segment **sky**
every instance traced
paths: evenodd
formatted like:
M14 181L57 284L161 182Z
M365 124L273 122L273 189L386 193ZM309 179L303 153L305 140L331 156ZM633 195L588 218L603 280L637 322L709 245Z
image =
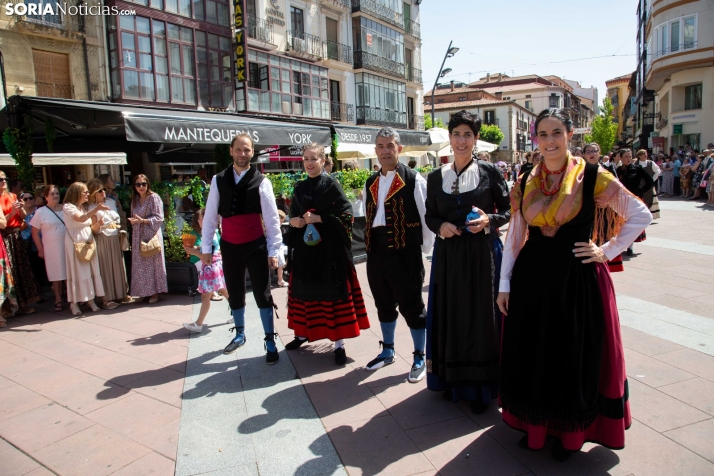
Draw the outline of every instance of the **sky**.
M556 75L564 79L579 81L583 87L597 86L600 104L606 92L605 80L632 73L636 68L637 0L491 0L423 0L420 7L420 16L422 47L422 70L425 92L431 90L450 41L460 49L455 56L446 60L445 68L453 68L440 82L461 81L466 83L475 81L489 73L503 73L512 76L535 74L542 76Z

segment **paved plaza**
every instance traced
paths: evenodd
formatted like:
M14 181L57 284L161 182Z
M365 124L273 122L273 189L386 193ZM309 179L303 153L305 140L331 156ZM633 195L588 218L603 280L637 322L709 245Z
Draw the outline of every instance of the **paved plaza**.
M197 317L200 299L183 295L167 295L156 305L141 304L72 318L68 312L53 313L51 298L33 315L11 320L8 327L0 330L0 475L252 475L524 475L714 475L714 240L714 207L672 198L661 202L663 217L647 229L648 241L636 245L635 256L625 260L625 273L614 273L626 358L633 423L626 435L626 449L616 452L590 443L564 464L552 461L549 449L534 453L517 447L521 435L505 426L494 403L484 415L473 415L467 405L447 402L425 385L405 382L412 356L411 337L402 319L397 327L396 363L370 374L361 368L378 353L379 327L363 263L357 267L373 327L347 343L348 366L336 367L330 343L319 342L288 353L279 341L280 361L276 366L265 366L262 333L253 298L248 296L247 344L232 356L221 354L230 339L227 303L214 303L203 334L190 336L180 325ZM283 343L293 339L286 321L286 289L274 289L280 317L276 324Z

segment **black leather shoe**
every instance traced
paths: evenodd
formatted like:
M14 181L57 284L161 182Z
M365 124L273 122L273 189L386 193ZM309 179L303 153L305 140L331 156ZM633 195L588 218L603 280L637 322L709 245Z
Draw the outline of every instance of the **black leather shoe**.
M340 347L336 349L335 348L334 354L335 352L335 363L340 366L344 366L345 365L347 360L345 348L344 347Z
M471 409L473 413L478 415L483 413L488 409L489 405L489 404L485 403L480 399L477 400L472 402L471 403Z
M246 343L246 338L244 334L242 328L241 330L237 330L238 334L225 348L223 353L226 355L231 354ZM236 329L235 326L228 330L232 332L232 331Z
M552 458L557 461L561 462L565 461L570 458L575 451L568 450L563 448L561 440L556 440L552 447Z
M273 365L279 361L279 353L275 344L274 339L277 334L266 334L264 341L264 348L266 351L266 363L269 365ZM268 342L272 343L272 347L276 350L272 351L268 349Z
M295 337L294 340L285 345L285 349L288 350L295 350L302 346L305 343L307 343L307 339L300 339L299 337Z
M632 256L633 254L633 250L629 248L628 248L626 252L627 256Z

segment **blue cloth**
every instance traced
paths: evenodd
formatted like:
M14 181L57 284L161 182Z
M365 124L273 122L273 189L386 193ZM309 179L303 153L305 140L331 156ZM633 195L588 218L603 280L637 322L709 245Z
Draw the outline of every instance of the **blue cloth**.
M259 310L260 316L265 334L273 337L274 333L273 308L269 307L270 308L260 308ZM266 343L267 350L270 352L276 352L277 350L275 343L271 340L267 340Z
M239 340L244 335L245 321L245 306L243 308L231 311L234 322L236 329L236 337L233 341Z
M673 176L676 177L680 177L680 169L682 165L681 161L678 159L676 159L673 164Z
M380 326L382 331L382 339L385 344L389 344L393 346L395 341L395 334L397 322L396 320L393 322L380 322ZM383 358L389 357L394 355L394 349L390 348L384 347L382 351L378 357Z
M450 387L452 394L452 401L457 402L462 399L471 402L479 400L486 404L498 397L498 384L479 386L468 385L454 386L449 386L436 375L430 372L427 366L427 388L432 391L445 391ZM429 298L427 307L426 340L426 356L427 362L430 362L432 357L431 329L433 325L434 314L433 309L433 299L430 297L433 295L434 277L436 266L436 249L443 240L437 239L434 246L429 283ZM495 291L497 296L498 289L502 256L502 244L499 238L493 241L494 247L494 258L496 273L494 277L495 281Z
M414 350L419 351L423 354L425 352L426 338L426 327L421 329L410 329L414 345ZM419 355L414 354L414 366L420 367L424 362L424 357Z

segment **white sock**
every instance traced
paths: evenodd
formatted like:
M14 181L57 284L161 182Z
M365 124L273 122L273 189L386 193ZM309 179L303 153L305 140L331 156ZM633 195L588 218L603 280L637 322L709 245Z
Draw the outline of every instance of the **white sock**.
M298 339L302 341L306 340L306 337L298 337Z
M343 339L340 339L334 342L334 348L336 349L344 347L344 343Z

